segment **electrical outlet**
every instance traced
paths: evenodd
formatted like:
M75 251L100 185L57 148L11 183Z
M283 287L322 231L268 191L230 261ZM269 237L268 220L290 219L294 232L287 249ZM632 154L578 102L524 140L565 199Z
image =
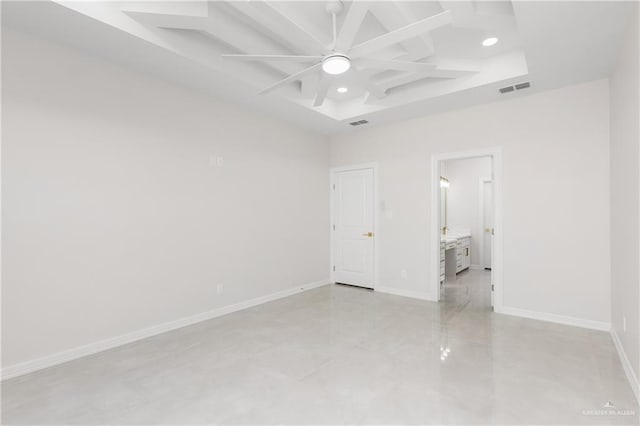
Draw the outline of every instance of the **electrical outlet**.
M221 157L217 157L217 161L216 163L218 167L222 168L224 165L224 158L220 156Z
M217 293L218 295L223 294L224 290L224 284L220 283L217 286Z
M407 277L407 272L404 268L402 271L401 269L400 275L402 279L406 279Z

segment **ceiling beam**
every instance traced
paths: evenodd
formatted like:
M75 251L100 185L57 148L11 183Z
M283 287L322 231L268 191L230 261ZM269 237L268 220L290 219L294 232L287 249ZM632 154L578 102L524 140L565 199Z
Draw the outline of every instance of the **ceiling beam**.
M311 99L315 96L318 89L319 78L320 74L314 74L306 76L301 79L301 96L305 99Z
M514 14L484 13L478 13L476 5L472 1L454 0L441 0L439 2L442 8L452 14L453 18L453 26L463 28L478 29L490 31L514 31L518 28Z
M225 65L221 56L220 46L214 46L204 37L193 37L188 30L200 31L204 33L210 24L208 13L208 4L203 8L183 8L174 6L185 6L185 3L168 2L160 4L135 2L132 7L125 3L114 6L118 13L132 18L128 25L136 24L133 28L146 29L142 34L132 32L128 28L123 30L185 58L203 65L216 71L220 71ZM284 72L271 69L261 70L252 65L245 62L239 62L233 65L232 78L238 82L243 81L248 81L257 88L263 88ZM86 14L85 9L72 9ZM185 31L170 31L173 29L187 30ZM96 19L101 18L91 15L86 15Z
M324 54L328 52L327 47L315 36L295 22L296 21L279 10L271 3L263 1L255 1L247 2L231 1L225 3L251 19L256 24L262 27L285 43L292 44L296 47L297 53L303 53L308 55L319 54Z
M160 28L198 30L204 30L208 25L208 16L196 15L172 14L154 12L146 10L123 8L122 12L134 19L140 22Z
M350 5L337 37L335 49L345 52L349 50L352 46L356 36L368 11L370 6L367 2L353 0Z
M328 93L329 88L331 83L330 79L327 75L323 74L320 78L317 90L315 99L313 103L313 107L320 107L324 102Z
M364 42L352 48L349 52L351 57L362 57L391 45L396 44L443 26L447 25L451 23L451 14L448 12L444 12L415 22Z
M407 14L406 7L401 7L399 2L377 2L371 4L370 11L388 32L400 28L417 21L416 17L411 17ZM410 54L421 57L427 57L433 55L434 51L433 46L433 41L428 34L423 33L415 37L403 41L399 43Z
M119 1L116 7L123 12L142 12L164 14L179 17L179 16L192 17L201 17L206 18L208 15L208 1L204 0L196 0L180 2L156 2L134 1L128 1Z
M448 11L452 14L454 26L458 26L462 22L468 21L472 19L475 14L475 10L474 3L470 0L441 0L439 2L444 11Z
M279 54L283 53L277 46L257 34L245 30L232 22L221 13L209 13L207 17L191 15L176 15L126 9L122 11L135 19L148 25L160 28L197 30L205 32L240 51L248 53L260 52L262 54ZM300 65L287 62L271 62L263 64L288 76L297 73L302 69Z
M406 2L394 2L395 7L399 10L400 14L403 16L407 23L416 21L418 18L409 9ZM433 39L429 33L422 33L419 37L424 43L429 53L428 56L436 55L435 47Z
M381 70L385 71L390 70L395 70L413 72L421 72L430 71L436 68L434 64L422 62L378 59L368 58L356 59L359 68L363 68Z
M443 78L452 79L466 76L478 73L481 69L480 64L475 61L471 61L447 58L439 58L428 62L434 66L434 69L416 73L406 73L378 80L375 83L386 91L393 88L421 80L429 77L434 78Z
M354 67L352 69L354 73L356 73L359 82L369 93L371 95L378 99L383 99L386 95L385 89L376 84L373 83L371 79L367 74L360 70Z

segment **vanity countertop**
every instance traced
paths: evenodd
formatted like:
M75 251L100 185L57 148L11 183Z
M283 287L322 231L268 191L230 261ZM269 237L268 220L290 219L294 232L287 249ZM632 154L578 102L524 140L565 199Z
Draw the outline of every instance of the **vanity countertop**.
M441 238L441 242L447 242L445 243L455 242L459 240L460 239L466 238L470 238L472 234L468 234L464 233L466 234L454 234L442 235Z

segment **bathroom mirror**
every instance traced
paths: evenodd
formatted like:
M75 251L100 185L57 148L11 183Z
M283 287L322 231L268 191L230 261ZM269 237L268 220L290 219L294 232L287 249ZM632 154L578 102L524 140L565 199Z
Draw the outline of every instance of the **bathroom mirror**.
M440 225L442 234L446 234L447 226L447 194L449 186L449 180L441 176L440 179Z

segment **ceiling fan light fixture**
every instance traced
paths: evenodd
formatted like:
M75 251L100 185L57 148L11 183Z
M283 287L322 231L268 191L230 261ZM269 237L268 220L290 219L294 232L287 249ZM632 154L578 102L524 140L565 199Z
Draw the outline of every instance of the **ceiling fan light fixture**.
M338 89L337 87L337 92L343 94L341 93L345 93L348 92L348 88L344 87L339 87Z
M489 37L484 40L483 39L482 45L486 47L492 46L496 44L498 42L498 38L496 37Z
M349 70L351 65L351 61L348 57L341 55L333 55L329 56L322 61L322 70L328 74L335 75L342 74Z

